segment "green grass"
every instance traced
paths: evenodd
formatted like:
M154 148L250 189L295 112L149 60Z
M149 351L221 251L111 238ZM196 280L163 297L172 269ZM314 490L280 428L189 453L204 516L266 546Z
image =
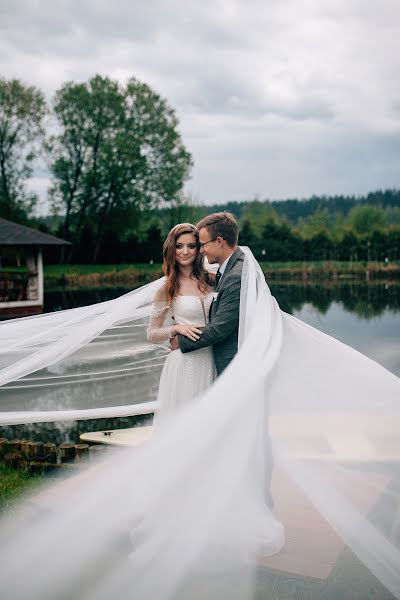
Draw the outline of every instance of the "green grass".
M115 264L103 265L99 264L59 265L51 265L45 266L44 271L45 277L52 278L56 278L67 275L84 275L96 273L106 273L126 271L131 270L152 273L158 273L161 269L161 264L137 263L125 263L121 264Z
M8 266L4 267L0 267L0 274L1 272L14 273L20 273L24 274L28 272L28 270L26 266L16 267L18 266Z
M38 474L31 474L27 471L23 469L17 470L0 463L0 514L5 511L11 508L13 503L17 498L44 479L44 475Z
M126 263L122 264L98 265L87 264L79 265L47 265L44 270L46 286L53 289L60 286L71 288L93 288L101 286L116 285L124 283L136 287L151 282L162 275L161 264ZM387 265L380 262L373 262L359 261L355 262L335 261L289 261L287 262L260 262L261 267L267 278L300 279L304 280L323 279L327 280L341 277L366 278L366 277L382 279L383 277L400 278L400 262L392 262Z
M391 262L387 265L383 262L373 261L369 262L365 261L308 261L264 262L264 261L259 263L264 270L274 270L297 269L303 269L303 268L320 270L328 267L335 268L339 271L351 271L355 269L378 268L386 268L395 266L400 267L400 261L395 261Z
M116 285L123 283L136 287L153 281L162 275L161 264L119 264L117 265L52 265L46 268L44 272L46 286L53 288L59 286L67 286L71 289L75 287L82 288L92 288L101 286Z
M47 265L44 269L45 276L49 278L56 278L68 275L84 275L96 273L106 273L126 271L137 271L149 273L159 273L161 270L161 264L157 263L153 264L145 263L124 263L122 264L114 264L104 265L100 264L58 265ZM368 263L365 261L298 261L276 262L268 262L264 261L259 263L263 270L272 270L311 269L320 270L329 266L343 272L351 271L355 269L366 269L367 267L384 269L395 266L400 267L400 261L390 262L388 266L381 262L374 262Z

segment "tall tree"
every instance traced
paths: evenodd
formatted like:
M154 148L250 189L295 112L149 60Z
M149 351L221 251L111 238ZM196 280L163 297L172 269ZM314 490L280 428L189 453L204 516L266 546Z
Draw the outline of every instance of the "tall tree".
M253 253L258 245L259 238L255 234L252 228L251 224L249 220L245 219L242 224L240 228L239 241L240 245L248 246L252 249Z
M52 171L56 179L50 193L54 203L65 215L62 230L65 237L77 241L84 230L90 228L96 234L96 221L94 217L98 203L105 192L103 171L107 166L104 157L110 152L107 146L120 126L122 111L122 104L118 84L109 79L96 76L86 84L65 83L56 93L54 101L54 112L60 127L60 132L51 138L48 145Z
M32 164L38 150L35 143L43 133L42 121L46 113L46 105L44 97L41 91L32 86L27 86L15 79L7 80L0 78L0 214L4 217L18 220L24 219L31 209L35 200L35 196L27 192L25 184L27 178L32 174Z
M260 237L263 233L265 226L270 223L274 223L279 220L276 212L268 201L262 202L255 198L254 200L247 202L242 211L240 223L244 224L247 220L256 236Z
M265 250L265 260L270 261L277 261L300 260L303 258L303 243L299 236L293 232L290 226L287 222L276 222L272 221L265 225L261 240Z
M304 237L309 238L313 237L319 233L326 233L331 230L334 224L334 216L327 208L321 209L317 208L314 213L313 213L301 221L301 230Z
M60 133L51 139L52 168L55 179L52 194L56 205L61 206L65 214L64 235L70 239L78 238L85 224L91 223L96 239L92 261L96 261L104 233L117 227L122 236L121 214L138 214L133 208L154 207L177 199L188 176L192 164L191 157L184 146L178 131L178 121L173 109L147 85L133 78L124 87L108 78L97 75L85 84L65 83L55 96L54 110L60 126Z
M360 244L359 240L351 230L346 230L337 245L337 248L340 260L347 261L358 260L358 253Z
M348 219L357 234L372 234L372 232L380 229L386 227L386 216L385 212L381 207L368 204L357 206L350 211Z

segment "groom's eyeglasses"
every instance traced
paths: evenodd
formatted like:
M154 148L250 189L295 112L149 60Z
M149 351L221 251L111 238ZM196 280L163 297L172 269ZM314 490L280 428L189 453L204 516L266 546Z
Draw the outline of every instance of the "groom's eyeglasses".
M218 236L217 237L209 240L203 243L199 243L200 250L201 249L203 249L205 245L216 240Z

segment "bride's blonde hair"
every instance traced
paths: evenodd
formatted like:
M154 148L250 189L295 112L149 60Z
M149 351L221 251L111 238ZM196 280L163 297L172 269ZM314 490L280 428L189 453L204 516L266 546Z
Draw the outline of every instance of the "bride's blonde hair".
M198 281L198 288L201 293L206 293L208 286L213 285L213 280L210 274L206 270L204 266L204 257L200 252L199 234L197 229L193 224L187 223L180 223L172 228L165 239L163 246L163 272L166 277L165 293L167 301L171 302L179 292L179 265L176 261L176 244L179 237L184 234L191 234L195 237L197 249L197 254L195 262L193 264L193 275Z

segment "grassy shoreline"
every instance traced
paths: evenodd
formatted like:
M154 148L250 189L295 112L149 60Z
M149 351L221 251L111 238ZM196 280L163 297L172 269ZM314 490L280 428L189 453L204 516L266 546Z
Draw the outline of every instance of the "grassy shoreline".
M25 493L32 489L45 478L45 474L34 474L25 469L15 469L0 462L0 515L12 509L15 500L17 500Z
M381 262L357 262L323 261L302 262L260 262L261 267L267 279L292 279L313 281L322 279L331 280L352 278L361 280L376 279L400 279L400 262L386 264ZM161 264L120 264L118 265L50 265L45 267L44 271L46 287L75 286L93 287L102 285L123 283L138 286L153 281L162 275Z

